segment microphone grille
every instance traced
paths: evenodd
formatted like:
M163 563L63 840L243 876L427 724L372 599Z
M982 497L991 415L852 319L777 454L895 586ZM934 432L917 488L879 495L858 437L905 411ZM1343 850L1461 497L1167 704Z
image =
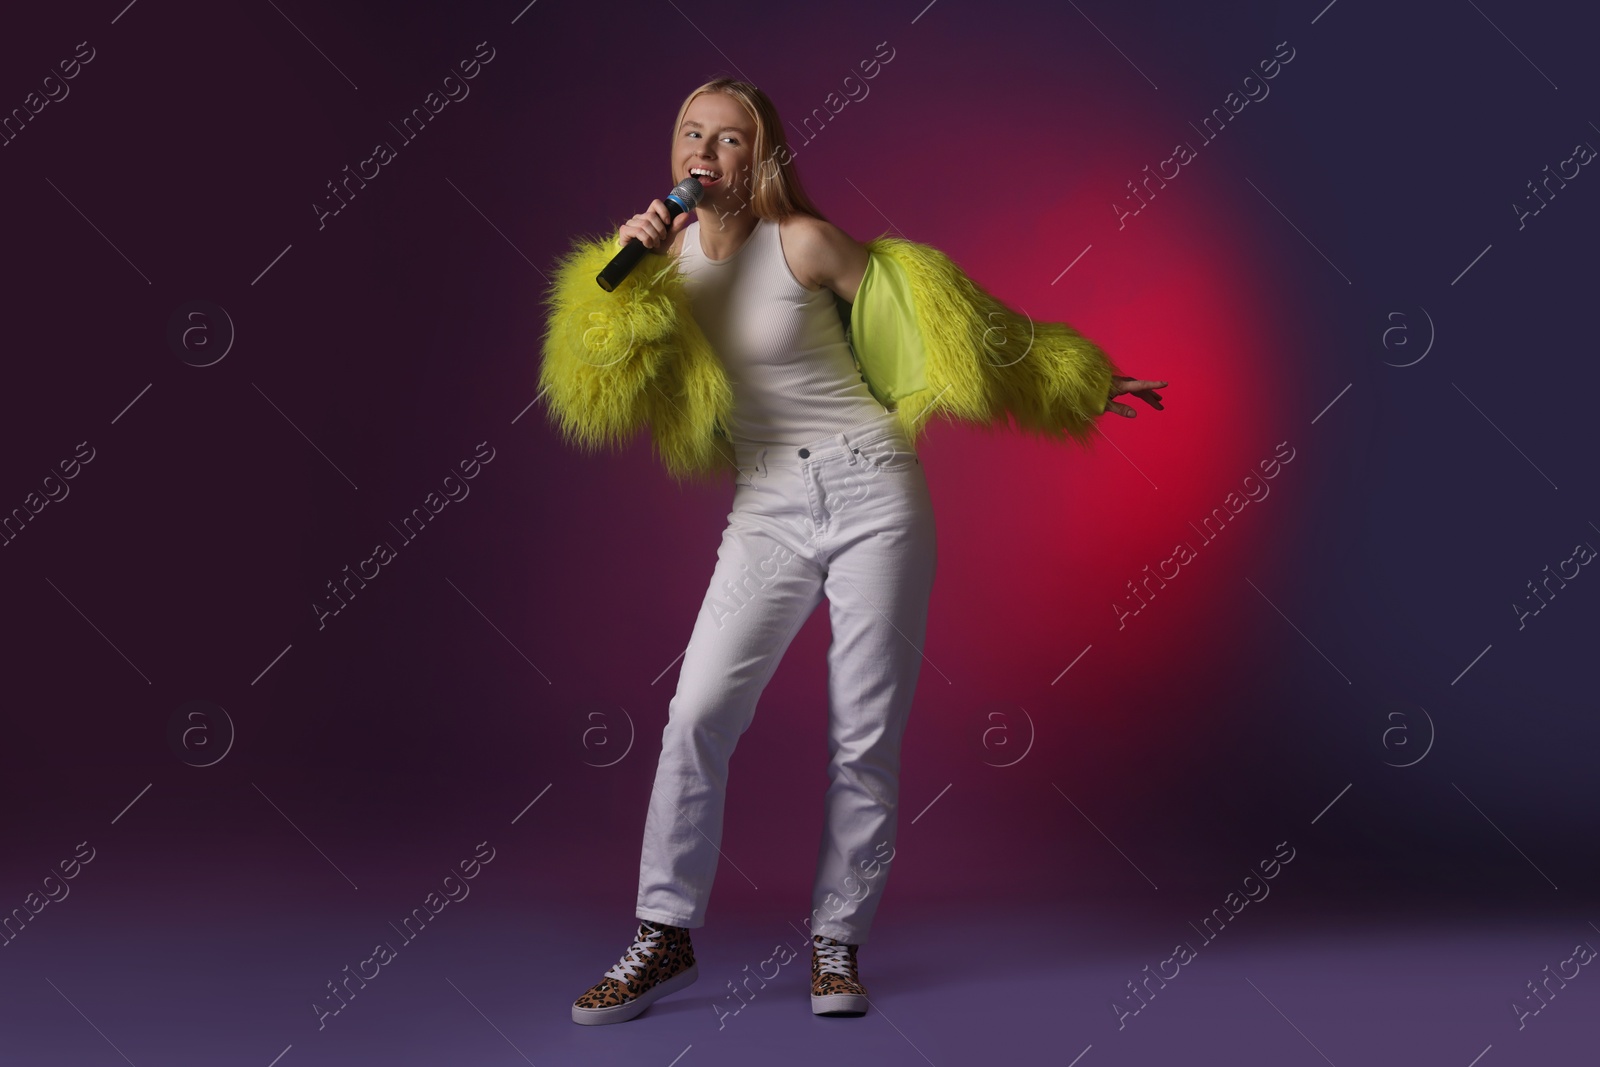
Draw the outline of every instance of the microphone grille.
M698 205L704 194L703 187L697 178L692 175L677 184L669 195L676 198L690 209Z

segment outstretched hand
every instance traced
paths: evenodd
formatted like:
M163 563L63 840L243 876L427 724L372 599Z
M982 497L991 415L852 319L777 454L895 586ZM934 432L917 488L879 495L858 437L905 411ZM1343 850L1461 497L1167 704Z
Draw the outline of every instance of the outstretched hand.
M1129 418L1136 417L1136 411L1128 405L1109 399L1121 394L1132 394L1158 410L1163 410L1161 394L1155 392L1155 388L1166 388L1168 381L1153 381L1139 380L1123 375L1114 375L1105 411L1112 411Z

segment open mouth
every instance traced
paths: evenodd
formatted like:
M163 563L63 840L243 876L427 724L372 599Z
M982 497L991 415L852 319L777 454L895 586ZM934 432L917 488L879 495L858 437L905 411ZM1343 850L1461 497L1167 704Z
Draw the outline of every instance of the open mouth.
M720 182L723 177L721 173L707 168L696 167L690 169L690 174L698 180L703 187L710 187Z

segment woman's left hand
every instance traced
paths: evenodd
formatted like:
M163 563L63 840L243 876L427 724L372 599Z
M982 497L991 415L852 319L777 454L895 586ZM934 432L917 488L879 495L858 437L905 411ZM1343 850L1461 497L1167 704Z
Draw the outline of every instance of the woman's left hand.
M1166 388L1168 381L1153 381L1139 380L1123 375L1114 375L1106 409L1130 418L1137 416L1135 410L1128 405L1116 402L1110 398L1123 394L1132 394L1158 410L1163 410L1161 394L1155 392L1155 388Z

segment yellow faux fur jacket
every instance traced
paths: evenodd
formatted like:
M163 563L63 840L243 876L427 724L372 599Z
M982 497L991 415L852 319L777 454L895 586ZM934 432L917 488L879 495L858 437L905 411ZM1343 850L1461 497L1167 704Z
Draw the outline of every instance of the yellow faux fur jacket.
M1064 322L1035 322L986 293L943 253L929 246L884 235L866 244L870 260L853 304L835 297L856 363L875 398L897 417L914 444L932 415L991 428L1004 425L1007 412L1021 429L1087 445L1096 419L1106 408L1113 374L1120 373L1100 348ZM735 469L726 429L734 400L723 366L694 318L675 256L648 254L612 292L602 290L595 279L619 248L615 231L607 237L579 237L559 260L544 299L547 315L538 385L553 423L567 442L591 450L619 446L647 426L662 464L679 482L715 476Z

